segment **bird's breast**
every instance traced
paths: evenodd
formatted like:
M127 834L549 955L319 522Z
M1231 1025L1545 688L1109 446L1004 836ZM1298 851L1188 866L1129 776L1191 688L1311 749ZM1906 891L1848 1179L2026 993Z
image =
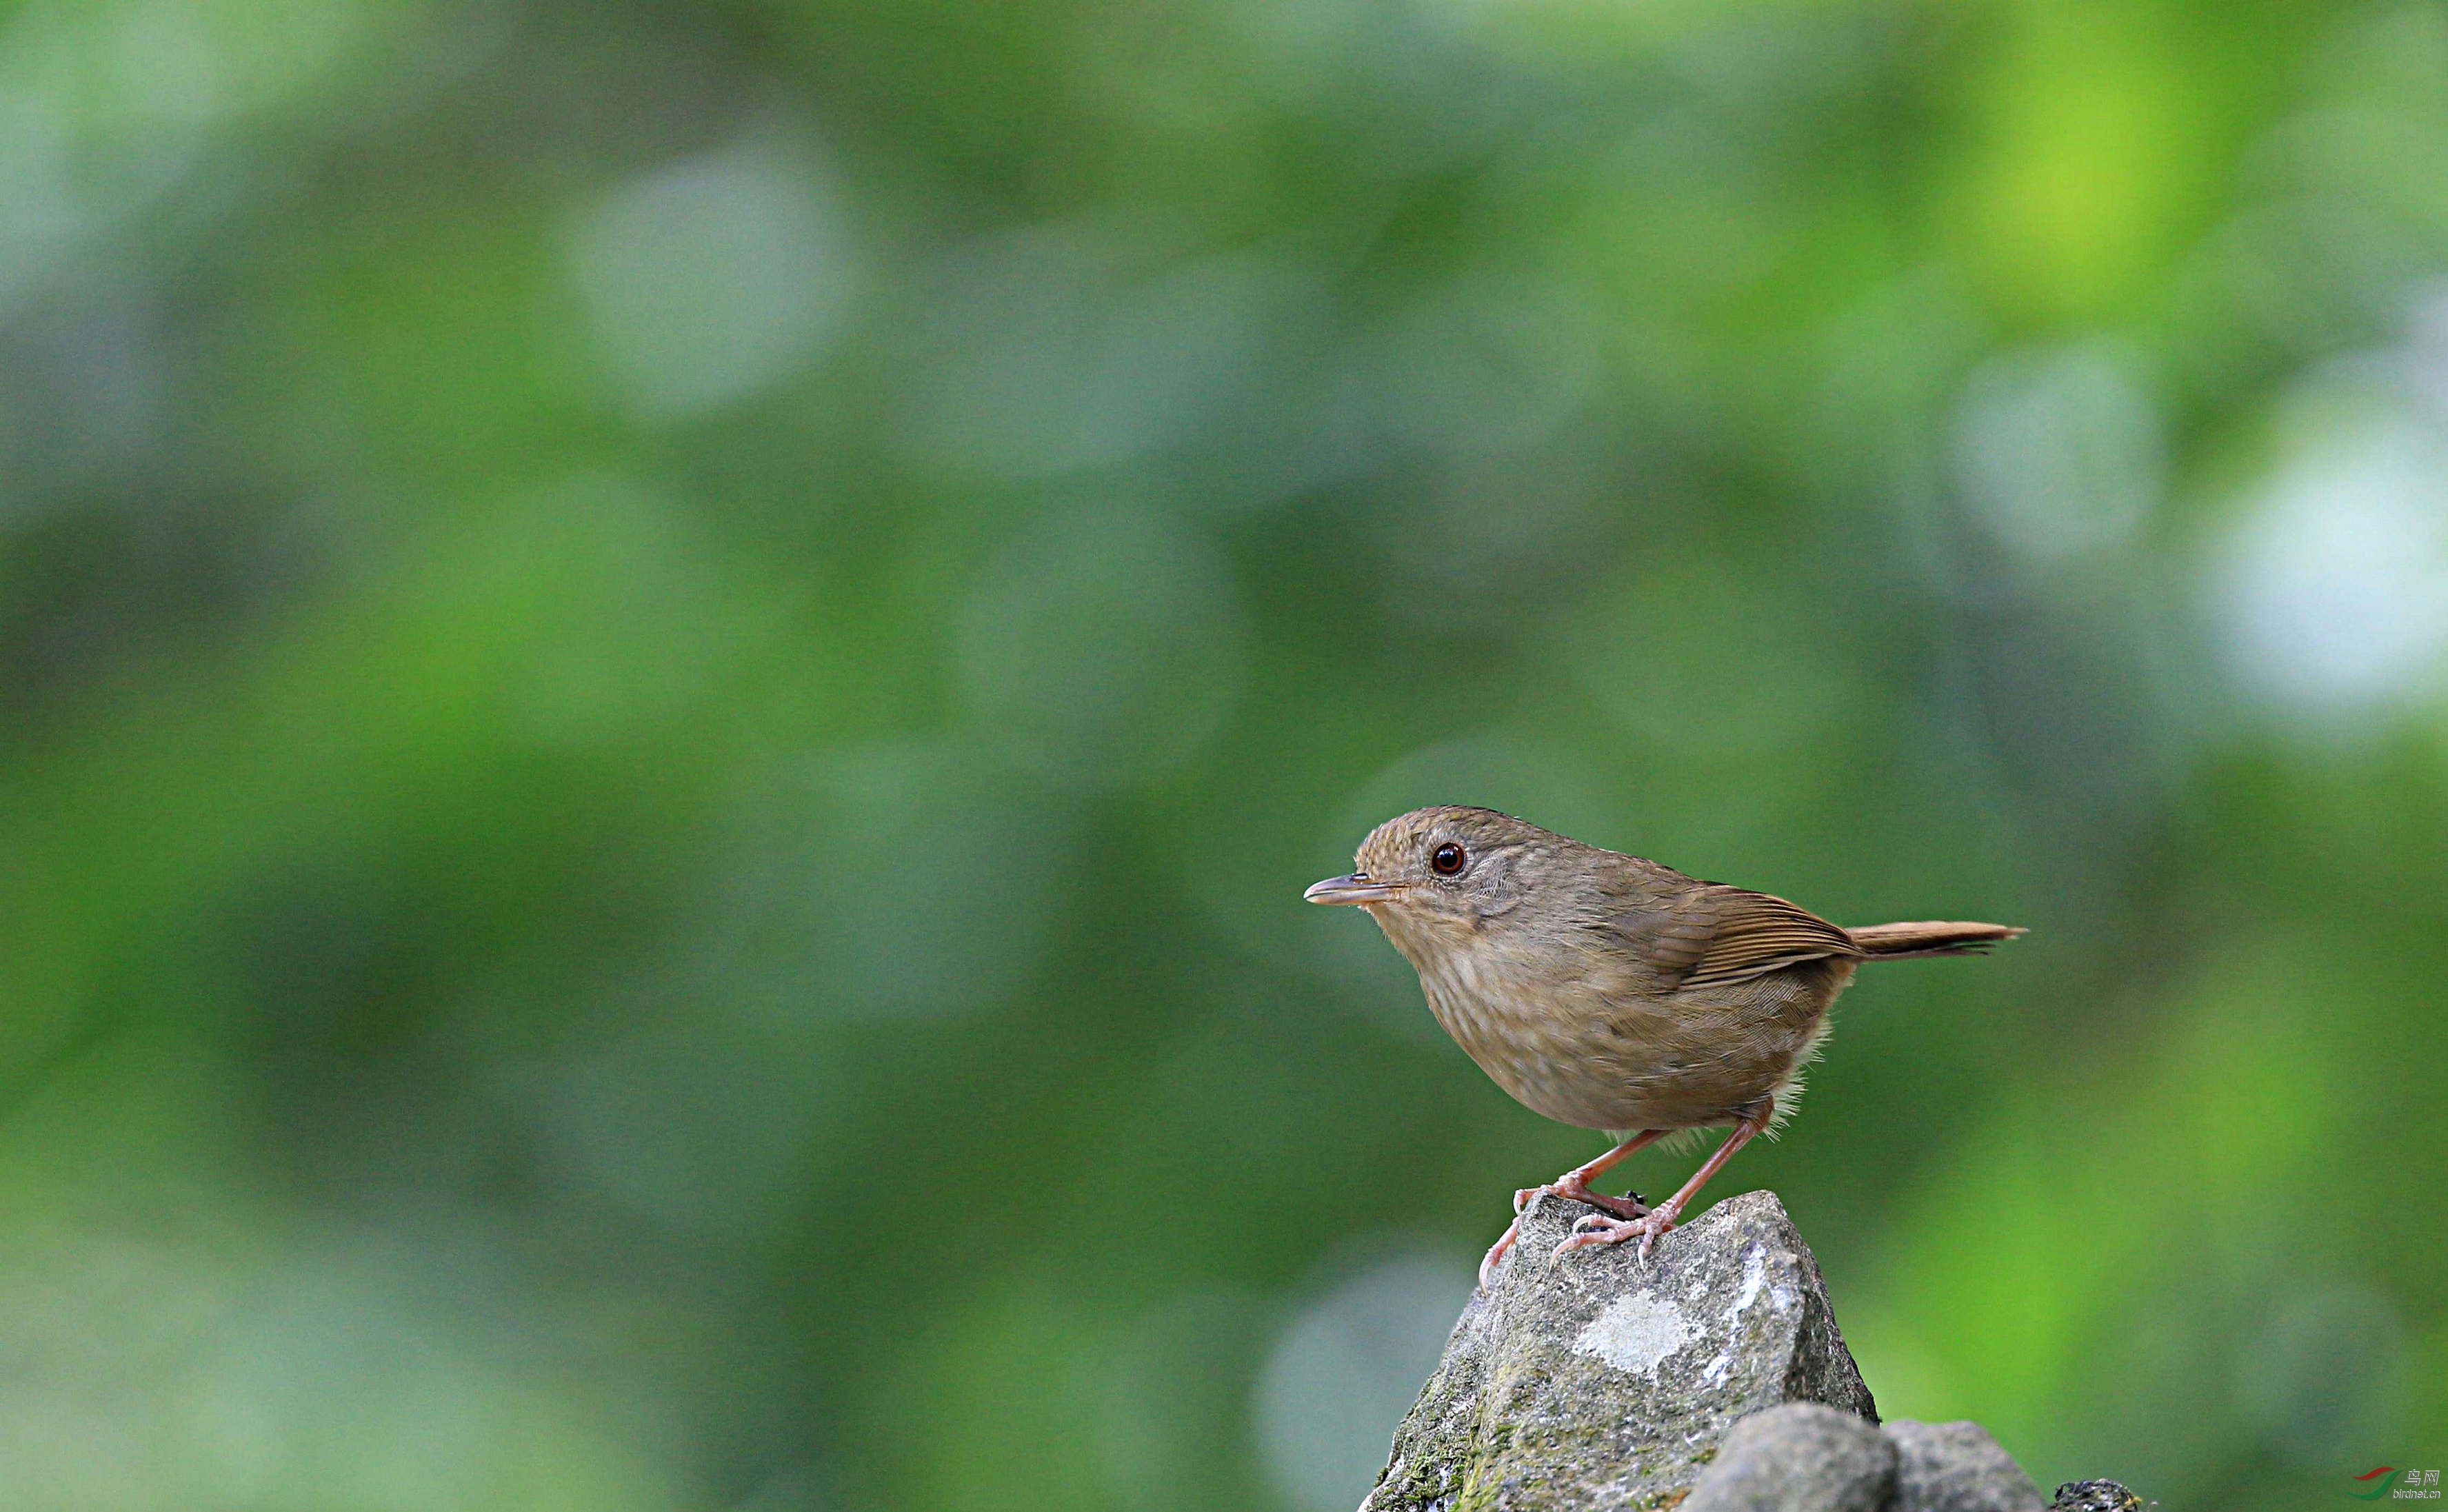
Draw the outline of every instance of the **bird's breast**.
M1620 1016L1592 1000L1588 983L1559 977L1499 947L1441 953L1419 963L1425 995L1438 1023L1482 1069L1513 1097L1544 1115L1568 1122L1584 1123L1595 1095L1611 1080L1600 1064L1613 1047L1609 1023Z
M1557 951L1510 948L1502 938L1478 935L1466 949L1422 948L1388 930L1417 967L1430 1009L1449 1036L1506 1092L1538 1113L1578 1126L1607 1129L1688 1127L1728 1121L1726 1115L1783 1087L1819 1035L1826 1007L1846 977L1811 967L1684 993Z

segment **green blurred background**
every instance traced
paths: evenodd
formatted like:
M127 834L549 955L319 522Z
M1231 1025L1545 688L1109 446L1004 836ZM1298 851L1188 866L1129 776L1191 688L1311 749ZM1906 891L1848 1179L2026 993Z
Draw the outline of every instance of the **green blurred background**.
M1889 1415L1984 1420L2041 1482L2113 1474L2171 1508L2326 1505L2370 1465L2448 1462L2448 10L2438 4L1269 0L580 4L565 0L19 0L0 13L0 1484L29 1509L1337 1510L1365 1489L1517 1187L1599 1147L1513 1104L1446 1043L1367 919L1299 902L1376 820L1424 800L1481 802L1856 922L1956 915L2032 926L2008 952L1878 972L1852 991L1802 1117L1711 1193L1774 1185L1816 1247L1865 1373ZM1671 1188L1697 1157L1649 1154L1632 1184Z

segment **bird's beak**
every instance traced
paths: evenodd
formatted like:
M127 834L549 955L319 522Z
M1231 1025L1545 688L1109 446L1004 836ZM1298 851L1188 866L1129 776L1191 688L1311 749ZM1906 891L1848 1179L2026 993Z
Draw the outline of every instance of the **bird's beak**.
M1324 905L1371 905L1395 901L1403 891L1402 884L1373 881L1365 871L1329 878L1316 882L1305 890L1304 897L1308 902Z

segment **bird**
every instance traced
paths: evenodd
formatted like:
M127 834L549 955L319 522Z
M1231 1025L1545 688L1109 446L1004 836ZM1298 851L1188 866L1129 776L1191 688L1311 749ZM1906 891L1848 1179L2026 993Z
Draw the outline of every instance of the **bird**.
M1828 1009L1863 963L1982 952L2025 929L1981 922L1921 921L1843 928L1779 896L1698 879L1649 859L1597 847L1486 808L1432 805L1386 820L1359 845L1352 872L1321 880L1305 890L1310 903L1362 907L1417 971L1435 1020L1508 1095L1545 1118L1606 1133L1614 1147L1545 1184L1514 1193L1515 1220L1487 1253L1478 1274L1483 1290L1517 1239L1520 1215L1534 1196L1549 1193L1600 1209L1578 1219L1552 1255L1635 1239L1642 1261L1708 1181L1751 1139L1781 1126L1829 1028ZM1588 1183L1634 1153L1673 1133L1730 1128L1730 1135L1692 1177L1662 1204L1595 1192Z

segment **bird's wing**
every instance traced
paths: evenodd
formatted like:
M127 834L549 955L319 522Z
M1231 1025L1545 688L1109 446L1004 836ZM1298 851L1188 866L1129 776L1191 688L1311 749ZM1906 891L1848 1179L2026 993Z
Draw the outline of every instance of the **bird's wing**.
M1612 931L1640 953L1649 965L1678 989L1744 980L1806 961L1834 956L1857 959L1864 953L1843 929L1782 898L1717 884L1697 884L1680 896L1625 909L1611 919Z

